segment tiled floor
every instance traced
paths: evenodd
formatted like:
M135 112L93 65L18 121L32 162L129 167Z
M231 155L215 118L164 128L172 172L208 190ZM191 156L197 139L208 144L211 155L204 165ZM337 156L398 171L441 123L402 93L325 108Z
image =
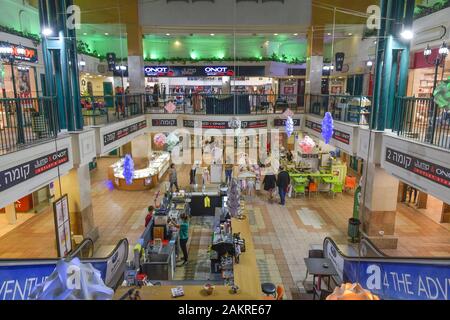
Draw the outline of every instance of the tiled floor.
M261 194L248 200L246 206L253 236L261 279L265 282L282 283L286 289L286 298L299 298L299 283L305 277L306 269L303 259L313 245L321 245L325 237L330 236L338 243L347 245L347 221L352 216L353 196L345 194L334 199L326 195L308 198L288 199L286 208L267 202L265 195ZM144 220L147 206L153 203L156 192L163 187L141 192L129 192L109 189L107 182L107 167L118 159L108 158L98 159L98 169L92 172L91 181L95 225L99 227L100 238L95 245L97 256L105 256L119 240L126 237L133 246L144 229ZM405 205L399 205L396 223L396 233L399 238L399 249L386 251L390 256L450 256L450 233L445 225L438 224L423 213ZM35 216L0 238L0 258L36 257L53 257L56 253L52 214L48 211ZM209 245L212 219L200 219L192 222L190 250L190 259L198 261L176 271L175 279L188 279L194 277L207 280L209 267L207 250ZM178 177L180 186L187 186L189 166L179 168Z

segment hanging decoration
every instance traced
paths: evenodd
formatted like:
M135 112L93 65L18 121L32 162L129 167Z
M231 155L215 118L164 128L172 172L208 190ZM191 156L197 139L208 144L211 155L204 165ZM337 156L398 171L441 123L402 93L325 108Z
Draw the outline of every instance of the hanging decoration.
M229 187L227 205L231 217L236 217L239 215L240 207L240 192L237 180L236 179L232 179L230 189Z
M358 283L345 283L340 287L336 287L333 293L326 298L326 300L381 300L378 296L373 294L369 291L365 289Z
M434 100L438 107L443 108L449 108L450 106L450 77L446 80L441 82L436 88L434 92Z
M166 107L164 107L167 112L171 114L176 110L176 106L171 100L169 103L164 106Z
M333 124L333 120L332 116L330 112L327 112L322 122L322 136L326 144L330 144L329 143L333 135L334 129Z
M283 116L289 118L287 117L291 117L291 119L294 115L294 114L290 108L287 108L285 112L284 111Z
M285 124L285 128L288 139L292 134L294 130L294 124L293 120L289 115L288 117Z
M123 175L126 181L127 186L128 185L131 185L133 181L134 171L134 162L132 158L128 153L125 157L123 167Z
M303 154L308 154L312 153L313 150L316 145L316 144L313 139L308 136L305 136L299 143L300 148Z
M163 133L159 133L155 135L153 140L154 142L157 147L163 147L166 143L167 139L165 135Z
M91 263L81 263L80 258L75 258L68 262L63 259L59 260L53 273L42 283L36 286L30 294L29 297L30 300L112 300L115 291L106 286L102 280L100 271L94 268ZM77 270L77 275L73 274L73 269Z
M170 133L167 138L166 145L167 143L167 151L171 152L173 149L179 142L180 141L178 136L174 133Z

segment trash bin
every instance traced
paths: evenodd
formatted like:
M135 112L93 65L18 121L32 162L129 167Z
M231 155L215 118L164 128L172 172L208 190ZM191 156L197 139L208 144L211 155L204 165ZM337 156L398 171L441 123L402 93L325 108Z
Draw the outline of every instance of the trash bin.
M361 223L359 219L354 218L350 218L348 224L348 236L352 238L352 242L353 241L358 238L359 238L359 227Z

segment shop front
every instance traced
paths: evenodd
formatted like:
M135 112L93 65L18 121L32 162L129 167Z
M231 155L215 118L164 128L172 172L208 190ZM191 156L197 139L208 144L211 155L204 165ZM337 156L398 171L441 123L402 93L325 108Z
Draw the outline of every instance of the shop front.
M239 104L237 113L245 114L257 108L267 109L275 103L274 95L273 80L265 75L265 66L259 66L161 66L149 65L144 67L146 91L148 95L147 104L153 108L162 108L170 101L178 107L188 111L203 112L207 114L219 113L224 114L233 112L233 104ZM237 97L233 97L229 94L237 94Z
M34 48L12 43L0 41L0 98L34 98L39 95L38 82L38 73L37 69L38 59L38 52L37 48Z

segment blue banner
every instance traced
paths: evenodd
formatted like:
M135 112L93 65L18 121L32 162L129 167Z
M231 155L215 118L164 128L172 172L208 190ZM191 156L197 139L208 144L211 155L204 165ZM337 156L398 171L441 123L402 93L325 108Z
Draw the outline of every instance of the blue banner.
M449 300L450 292L450 267L446 265L429 264L390 262L349 261L347 259L344 263L344 282L359 282L366 289L377 295L382 299L424 300Z
M0 300L28 300L28 297L36 285L40 284L45 281L48 276L50 276L55 269L56 265L57 264L52 261L47 264L12 265L0 265ZM101 276L104 282L105 281L107 266L107 261L99 262L92 263L93 267L101 272Z

